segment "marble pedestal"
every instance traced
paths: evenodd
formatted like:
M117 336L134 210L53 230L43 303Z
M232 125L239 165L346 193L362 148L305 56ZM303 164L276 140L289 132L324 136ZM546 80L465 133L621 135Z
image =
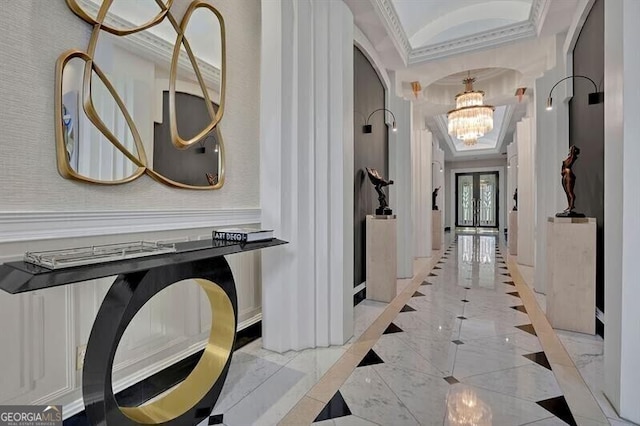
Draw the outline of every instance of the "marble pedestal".
M517 250L518 228L518 211L510 211L509 214L508 239L508 247L510 255L517 255Z
M595 334L595 292L596 270L596 218L567 218L549 217L547 224L547 268L546 272L547 292L547 302L546 313L550 323L554 328L591 334Z
M375 216L367 215L366 220L366 295L367 299L383 302L391 302L395 297L397 292L396 288L397 272L397 242L396 220L395 216Z
M432 250L441 250L443 243L443 237L442 214L442 210L432 210Z

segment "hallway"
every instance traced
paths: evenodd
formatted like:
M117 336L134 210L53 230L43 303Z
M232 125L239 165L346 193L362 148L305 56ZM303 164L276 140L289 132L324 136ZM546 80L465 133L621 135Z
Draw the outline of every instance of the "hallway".
M558 425L575 423L507 269L494 235L459 235L390 325L316 419L318 424L353 425L471 425ZM375 306L378 302L364 301L363 304Z

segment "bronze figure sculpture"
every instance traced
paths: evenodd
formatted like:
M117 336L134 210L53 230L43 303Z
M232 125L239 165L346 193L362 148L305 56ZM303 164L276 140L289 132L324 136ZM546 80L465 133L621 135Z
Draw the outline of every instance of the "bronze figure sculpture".
M562 163L561 171L562 181L562 185L568 201L568 207L561 213L557 213L555 217L584 217L584 214L574 212L575 204L575 195L574 190L576 177L572 170L573 165L577 159L580 153L580 149L573 144L570 148L568 156Z
M436 204L436 200L440 187L438 187L434 189L432 193L432 210L439 210L438 206Z
M388 181L383 178L376 169L371 169L367 167L366 170L370 180L378 194L378 198L380 205L375 211L376 215L391 215L393 210L389 208L387 203L386 196L382 189L384 187L393 184L393 180Z
M513 208L512 211L517 211L518 209L517 202L518 204L518 189L516 188L514 192L513 199L515 203Z

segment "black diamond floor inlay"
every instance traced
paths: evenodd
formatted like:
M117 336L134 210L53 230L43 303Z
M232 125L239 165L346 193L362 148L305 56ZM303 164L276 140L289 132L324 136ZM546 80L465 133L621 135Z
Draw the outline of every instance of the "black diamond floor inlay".
M436 266L435 265L433 269L443 269L440 267Z
M535 336L537 336L537 335L533 326L531 325L533 324L527 324L523 325L516 326L516 328L517 328L531 334Z
M338 391L327 404L316 418L315 422L332 419L340 417L348 416L352 414L344 399L339 391Z
M502 273L501 275L509 277L511 277L510 273Z
M520 298L518 297L520 297L518 292L516 291L507 293L506 294Z
M545 409L571 426L578 426L571 412L564 396L559 396L545 400L539 401L536 403Z
M463 316L457 316L456 318L463 320L466 320L467 318Z
M412 297L417 297L424 296L426 295L418 291L417 291L415 292L414 293Z
M423 286L428 285L433 285L433 283L427 281L423 281L421 285Z
M394 333L403 332L403 330L393 323L391 323L384 332L383 334L389 334Z
M448 382L451 385L459 383L459 382L456 378L452 376L447 376L449 377L444 377L444 380Z
M369 351L358 365L357 367L362 367L366 366L380 364L385 362L371 349Z
M216 414L218 415L213 415L209 417L209 420L208 425L216 425L223 424L223 414Z
M466 299L462 299L461 301L465 303L468 303L470 301Z
M536 352L538 353L525 354L524 357L531 360L540 365L550 370L552 370L552 369L548 360L544 352Z
M503 284L514 286L515 286L515 283L512 281L506 281L508 282L503 282Z
M470 290L472 288L470 287L464 287L466 290Z
M513 309L521 312L527 314L526 308L522 305L517 305L519 306L512 306L511 308Z
M460 340L455 340L451 342L455 344L457 345L461 345L465 343L464 342Z
M399 311L402 312L413 312L417 310L408 305L406 305Z
M439 276L435 274L433 274L435 273L431 273L427 276L430 277Z

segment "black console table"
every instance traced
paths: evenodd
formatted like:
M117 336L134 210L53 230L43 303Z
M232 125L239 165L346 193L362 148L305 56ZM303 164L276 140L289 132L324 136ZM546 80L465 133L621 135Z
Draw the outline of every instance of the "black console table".
M272 240L242 244L234 242L207 240L177 243L175 252L144 257L55 270L51 270L23 262L11 262L0 265L0 289L12 294L27 292L99 278L117 275L100 308L90 334L84 361L82 390L86 413L91 425L112 425L117 426L148 424L196 425L210 414L221 392L231 360L237 325L237 296L233 275L224 255L249 251L285 244L283 240ZM147 301L163 289L185 279L194 279L205 292L211 305L212 323L210 336L202 356L192 373L171 392L151 403L138 407L122 407L117 404L112 388L112 368L117 346L131 320Z

